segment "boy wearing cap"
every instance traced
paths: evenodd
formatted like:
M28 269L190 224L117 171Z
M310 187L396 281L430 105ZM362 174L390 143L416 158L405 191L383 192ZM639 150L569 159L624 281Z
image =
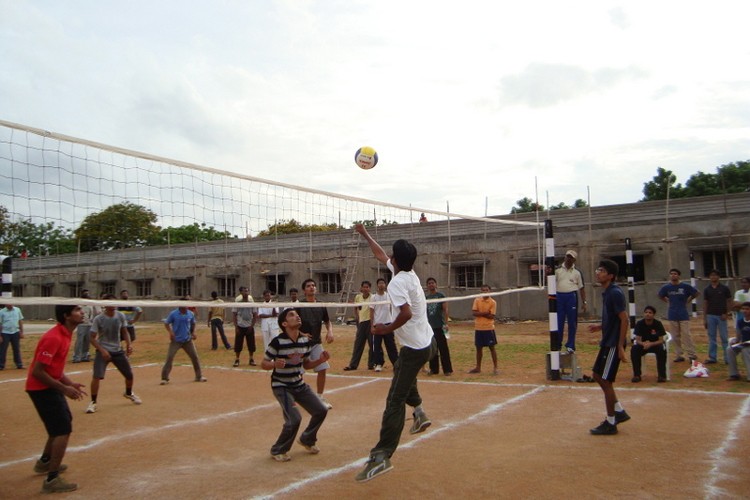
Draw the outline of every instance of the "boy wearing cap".
M556 281L557 319L558 349L562 346L563 334L566 319L568 324L568 340L565 345L569 352L574 352L578 318L578 295L580 291L581 303L581 311L585 314L587 307L586 298L582 273L574 266L578 255L574 250L567 250L562 266L555 270Z

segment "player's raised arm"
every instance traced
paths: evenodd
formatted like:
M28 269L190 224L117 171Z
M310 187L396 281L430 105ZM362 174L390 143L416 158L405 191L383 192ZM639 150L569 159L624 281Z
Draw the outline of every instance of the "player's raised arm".
M388 256L382 248L369 234L363 224L360 223L355 225L355 230L365 238L369 245L376 259L385 265L388 262L389 258Z

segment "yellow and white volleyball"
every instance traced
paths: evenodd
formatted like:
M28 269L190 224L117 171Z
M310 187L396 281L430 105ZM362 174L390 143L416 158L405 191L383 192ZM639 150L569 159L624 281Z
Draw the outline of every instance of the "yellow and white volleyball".
M377 153L374 148L367 146L363 146L356 151L354 159L356 164L361 168L365 170L371 169L376 165L378 161L378 157Z

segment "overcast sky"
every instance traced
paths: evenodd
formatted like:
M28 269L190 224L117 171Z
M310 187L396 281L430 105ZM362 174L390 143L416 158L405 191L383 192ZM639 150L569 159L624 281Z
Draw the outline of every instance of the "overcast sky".
M520 197L534 197L536 177L541 203L572 203L590 190L593 206L633 202L642 198L642 186L662 167L674 171L681 183L696 171L713 172L721 164L750 159L750 44L748 40L749 1L531 1L527 2L374 0L370 1L50 1L0 0L0 118L76 137L263 178L401 204L444 210L448 200L453 212L483 216L487 196L490 215L507 213ZM354 151L366 144L377 149L381 162L371 171L361 171L353 162Z

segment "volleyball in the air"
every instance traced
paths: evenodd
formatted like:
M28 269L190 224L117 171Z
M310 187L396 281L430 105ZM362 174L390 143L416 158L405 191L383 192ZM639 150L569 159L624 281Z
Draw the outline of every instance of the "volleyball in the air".
M354 159L356 164L361 168L365 170L371 169L376 165L378 161L378 157L377 153L374 148L367 146L363 146L356 151Z

